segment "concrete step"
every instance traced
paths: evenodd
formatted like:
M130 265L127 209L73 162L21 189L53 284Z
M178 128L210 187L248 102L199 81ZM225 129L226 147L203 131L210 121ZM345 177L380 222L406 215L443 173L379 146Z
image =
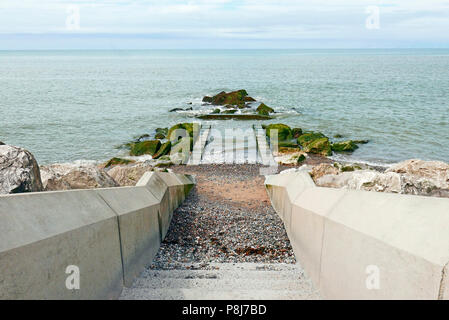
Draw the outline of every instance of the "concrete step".
M302 290L311 286L309 283L303 282L298 279L293 278L284 280L273 280L267 277L260 279L243 279L240 277L233 280L230 276L226 279L214 278L208 278L200 279L196 278L192 279L156 278L150 278L140 279L133 284L133 288L138 289L144 288L157 289L163 288L168 289L180 289L184 288L189 289L196 289L198 288L212 290L243 290L247 289L256 290L286 290L291 291L298 290Z
M319 299L319 297L316 293L311 292L280 290L219 290L213 291L206 289L152 289L148 288L136 289L127 289L125 288L120 299L123 300L202 300L302 300Z

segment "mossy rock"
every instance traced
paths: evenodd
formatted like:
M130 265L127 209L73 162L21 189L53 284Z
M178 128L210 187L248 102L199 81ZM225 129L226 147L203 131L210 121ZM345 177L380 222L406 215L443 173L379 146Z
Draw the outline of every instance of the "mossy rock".
M292 128L292 135L294 139L296 139L303 134L303 132L301 128Z
M365 144L369 143L369 140L354 140L352 141L356 144Z
M162 156L169 154L171 150L171 145L172 145L170 141L165 142L167 143L162 144L157 152L153 155L153 159L157 159L161 157Z
M295 152L301 151L301 149L297 147L279 147L279 148L278 152L282 154L294 153Z
M298 156L297 163L299 164L305 161L306 159L306 158L304 154L300 154L302 155Z
M240 105L245 102L245 97L249 95L248 94L245 90L237 90L239 91L234 91L227 93L223 91L216 95L212 97L212 99L211 103L215 105Z
M221 110L217 108L215 109L210 113L213 114L218 114L222 111Z
M304 147L304 151L308 153L319 154L325 156L330 156L332 153L331 149L331 145L328 138L326 137L322 137L324 138L319 138L314 140L310 142Z
M341 169L342 172L350 172L355 171L355 168L352 166L343 166Z
M158 151L161 146L161 142L158 140L148 140L146 141L138 142L131 145L130 154L132 156L140 156L146 154L154 155Z
M160 133L156 133L155 138L156 139L157 139L161 140L166 138L166 136L164 134Z
M185 132L181 130L183 130L187 131L190 137L193 137L193 123L180 123L173 126L168 130L167 137L169 139L175 141L179 140L179 137L183 137L183 136L181 133ZM179 130L179 136L173 137L172 138L172 133L175 132L177 131L175 130Z
M213 97L208 96L204 96L202 100L202 102L211 103L213 102Z
M291 140L292 136L291 128L288 126L284 124L271 124L266 127L266 135L271 138L271 130L278 130L278 142Z
M353 142L355 141L349 140L347 141L340 142L336 143L333 143L331 147L332 151L337 152L352 152L359 148L358 147L356 143Z
M257 100L249 96L245 96L244 99L245 102L254 102Z
M262 102L256 110L258 113L259 114L265 115L269 115L269 114L274 112L274 109L273 109L269 107L263 103Z
M166 136L168 134L168 130L170 129L166 128L156 128L156 133L160 133Z
M319 132L308 132L310 133L305 133L303 134L297 138L298 144L304 147L308 146L307 145L315 140L323 138L327 138L325 135Z
M333 137L337 139L343 138L343 135L339 134L335 134Z
M126 165L130 163L134 163L135 162L134 160L124 159L115 157L109 160L109 161L105 163L104 167L106 168L117 165Z

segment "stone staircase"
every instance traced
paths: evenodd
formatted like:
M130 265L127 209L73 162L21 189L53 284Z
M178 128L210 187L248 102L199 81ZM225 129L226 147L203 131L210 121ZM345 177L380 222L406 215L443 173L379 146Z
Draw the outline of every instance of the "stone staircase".
M320 299L319 295L305 275L299 265L285 264L232 263L207 264L207 269L198 269L190 264L186 264L182 269L170 270L157 270L147 269L136 280L131 288L125 288L120 298L126 300L179 300L183 299L190 300L288 300L311 299Z

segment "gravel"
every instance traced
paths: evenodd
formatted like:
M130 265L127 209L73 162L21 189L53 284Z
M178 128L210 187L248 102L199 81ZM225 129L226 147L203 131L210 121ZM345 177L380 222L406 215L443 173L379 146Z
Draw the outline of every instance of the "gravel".
M186 173L195 175L197 180L197 186L193 189L184 202L174 213L170 228L150 269L170 270L175 269L209 269L214 268L210 263L239 263L243 262L262 263L283 263L292 264L296 262L292 248L281 220L268 201L263 183L264 177L259 175L260 165L201 165L201 167L195 166L179 166L173 167L173 171L180 173ZM242 190L250 196L255 197L255 201L242 202ZM223 190L221 184L226 184L227 189Z

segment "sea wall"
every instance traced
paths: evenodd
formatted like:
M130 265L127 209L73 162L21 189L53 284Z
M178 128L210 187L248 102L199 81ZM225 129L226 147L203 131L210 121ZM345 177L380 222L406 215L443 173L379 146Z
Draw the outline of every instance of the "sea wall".
M190 176L171 173L147 172L135 187L34 193L0 196L0 299L113 299L119 296L123 287L131 285L133 280L154 258L167 231L173 211L179 206L195 183L194 179Z
M296 171L267 177L265 184L273 206L283 220L297 258L323 296L328 299L449 299L449 199L351 190L316 187L306 171Z

